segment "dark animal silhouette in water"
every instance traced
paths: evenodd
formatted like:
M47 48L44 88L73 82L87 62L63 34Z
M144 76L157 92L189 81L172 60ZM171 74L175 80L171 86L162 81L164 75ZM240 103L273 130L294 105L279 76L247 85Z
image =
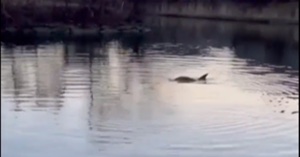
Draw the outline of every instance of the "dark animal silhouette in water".
M175 81L179 83L189 83L199 81L206 81L206 76L207 78L208 73L207 73L203 75L197 79L188 77L186 76L181 76L176 78L170 81Z
M300 112L298 111L294 111L290 114L298 114Z

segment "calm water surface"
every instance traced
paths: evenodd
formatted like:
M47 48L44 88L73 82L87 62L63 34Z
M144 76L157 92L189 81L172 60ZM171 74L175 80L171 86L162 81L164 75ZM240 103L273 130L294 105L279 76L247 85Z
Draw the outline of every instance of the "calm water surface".
M277 28L267 26L205 22L175 19L150 20L153 31L145 35L135 35L119 37L100 41L41 42L37 44L10 46L1 45L1 102L2 152L3 157L65 157L69 156L82 157L197 157L298 157L299 132L298 127L299 62L298 37L293 37L296 30L292 28ZM168 80L181 75L197 77L207 72L209 73L207 84L179 84Z

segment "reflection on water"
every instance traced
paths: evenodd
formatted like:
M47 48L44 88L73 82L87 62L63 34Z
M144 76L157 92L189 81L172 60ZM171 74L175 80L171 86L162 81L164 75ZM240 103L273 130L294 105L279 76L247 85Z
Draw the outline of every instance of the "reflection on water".
M298 58L297 41L285 39L281 36L282 41L267 40L260 37L247 37L247 32L238 34L232 33L243 27L237 24L227 28L221 28L219 23L177 21L173 19L152 22L154 31L146 35L124 36L108 42L68 42L8 47L1 45L1 83L2 153L3 157L68 156L178 156L237 156L264 156L277 157L298 156L298 77ZM167 80L182 75L197 77L207 72L209 73L207 84L178 84Z

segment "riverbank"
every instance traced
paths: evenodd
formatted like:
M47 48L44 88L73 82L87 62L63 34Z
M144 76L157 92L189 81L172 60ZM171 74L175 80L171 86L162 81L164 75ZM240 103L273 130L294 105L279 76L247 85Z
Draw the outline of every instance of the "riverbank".
M11 27L1 30L1 36L6 37L18 36L19 37L58 37L62 38L73 37L85 37L87 36L94 37L102 35L123 34L133 34L145 33L150 31L150 29L142 26L132 25L123 25L115 27L107 26L95 27L83 28L70 25L50 25L46 26L38 26L27 28L19 28Z
M234 21L247 22L279 24L288 24L299 25L299 1L291 2L275 2L258 6L251 3L238 3L228 2L208 3L203 1L175 2L171 2L161 1L159 2L148 2L143 5L143 9L148 15L165 16L177 17L194 18L215 20Z
M144 23L155 31L159 34L168 34L168 36L163 36L158 38L156 34L152 37L159 41L163 42L166 40L172 40L179 43L187 43L199 44L199 41L222 41L222 43L217 43L217 47L233 42L233 40L238 40L240 41L245 40L249 41L250 40L255 42L260 41L265 41L273 44L279 41L289 45L299 45L299 29L297 25L271 25L254 23L234 22L217 21L207 20L199 20L191 18L182 18L160 17L150 17L145 19ZM223 37L223 40L219 39ZM219 36L214 35L218 34Z

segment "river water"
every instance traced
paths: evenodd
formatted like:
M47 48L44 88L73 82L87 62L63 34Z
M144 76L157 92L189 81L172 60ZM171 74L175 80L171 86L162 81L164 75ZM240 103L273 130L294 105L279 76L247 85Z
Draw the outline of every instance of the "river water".
M80 157L219 157L298 157L299 122L298 117L299 72L298 29L288 26L271 26L234 23L227 23L163 18L161 19L149 19L148 24L153 30L145 35L128 35L90 40L54 41L42 41L31 43L14 45L1 43L1 137L2 146L1 157L65 157L69 156ZM195 83L183 84L169 81L169 79L182 76L198 77L205 73L209 73L206 84Z

